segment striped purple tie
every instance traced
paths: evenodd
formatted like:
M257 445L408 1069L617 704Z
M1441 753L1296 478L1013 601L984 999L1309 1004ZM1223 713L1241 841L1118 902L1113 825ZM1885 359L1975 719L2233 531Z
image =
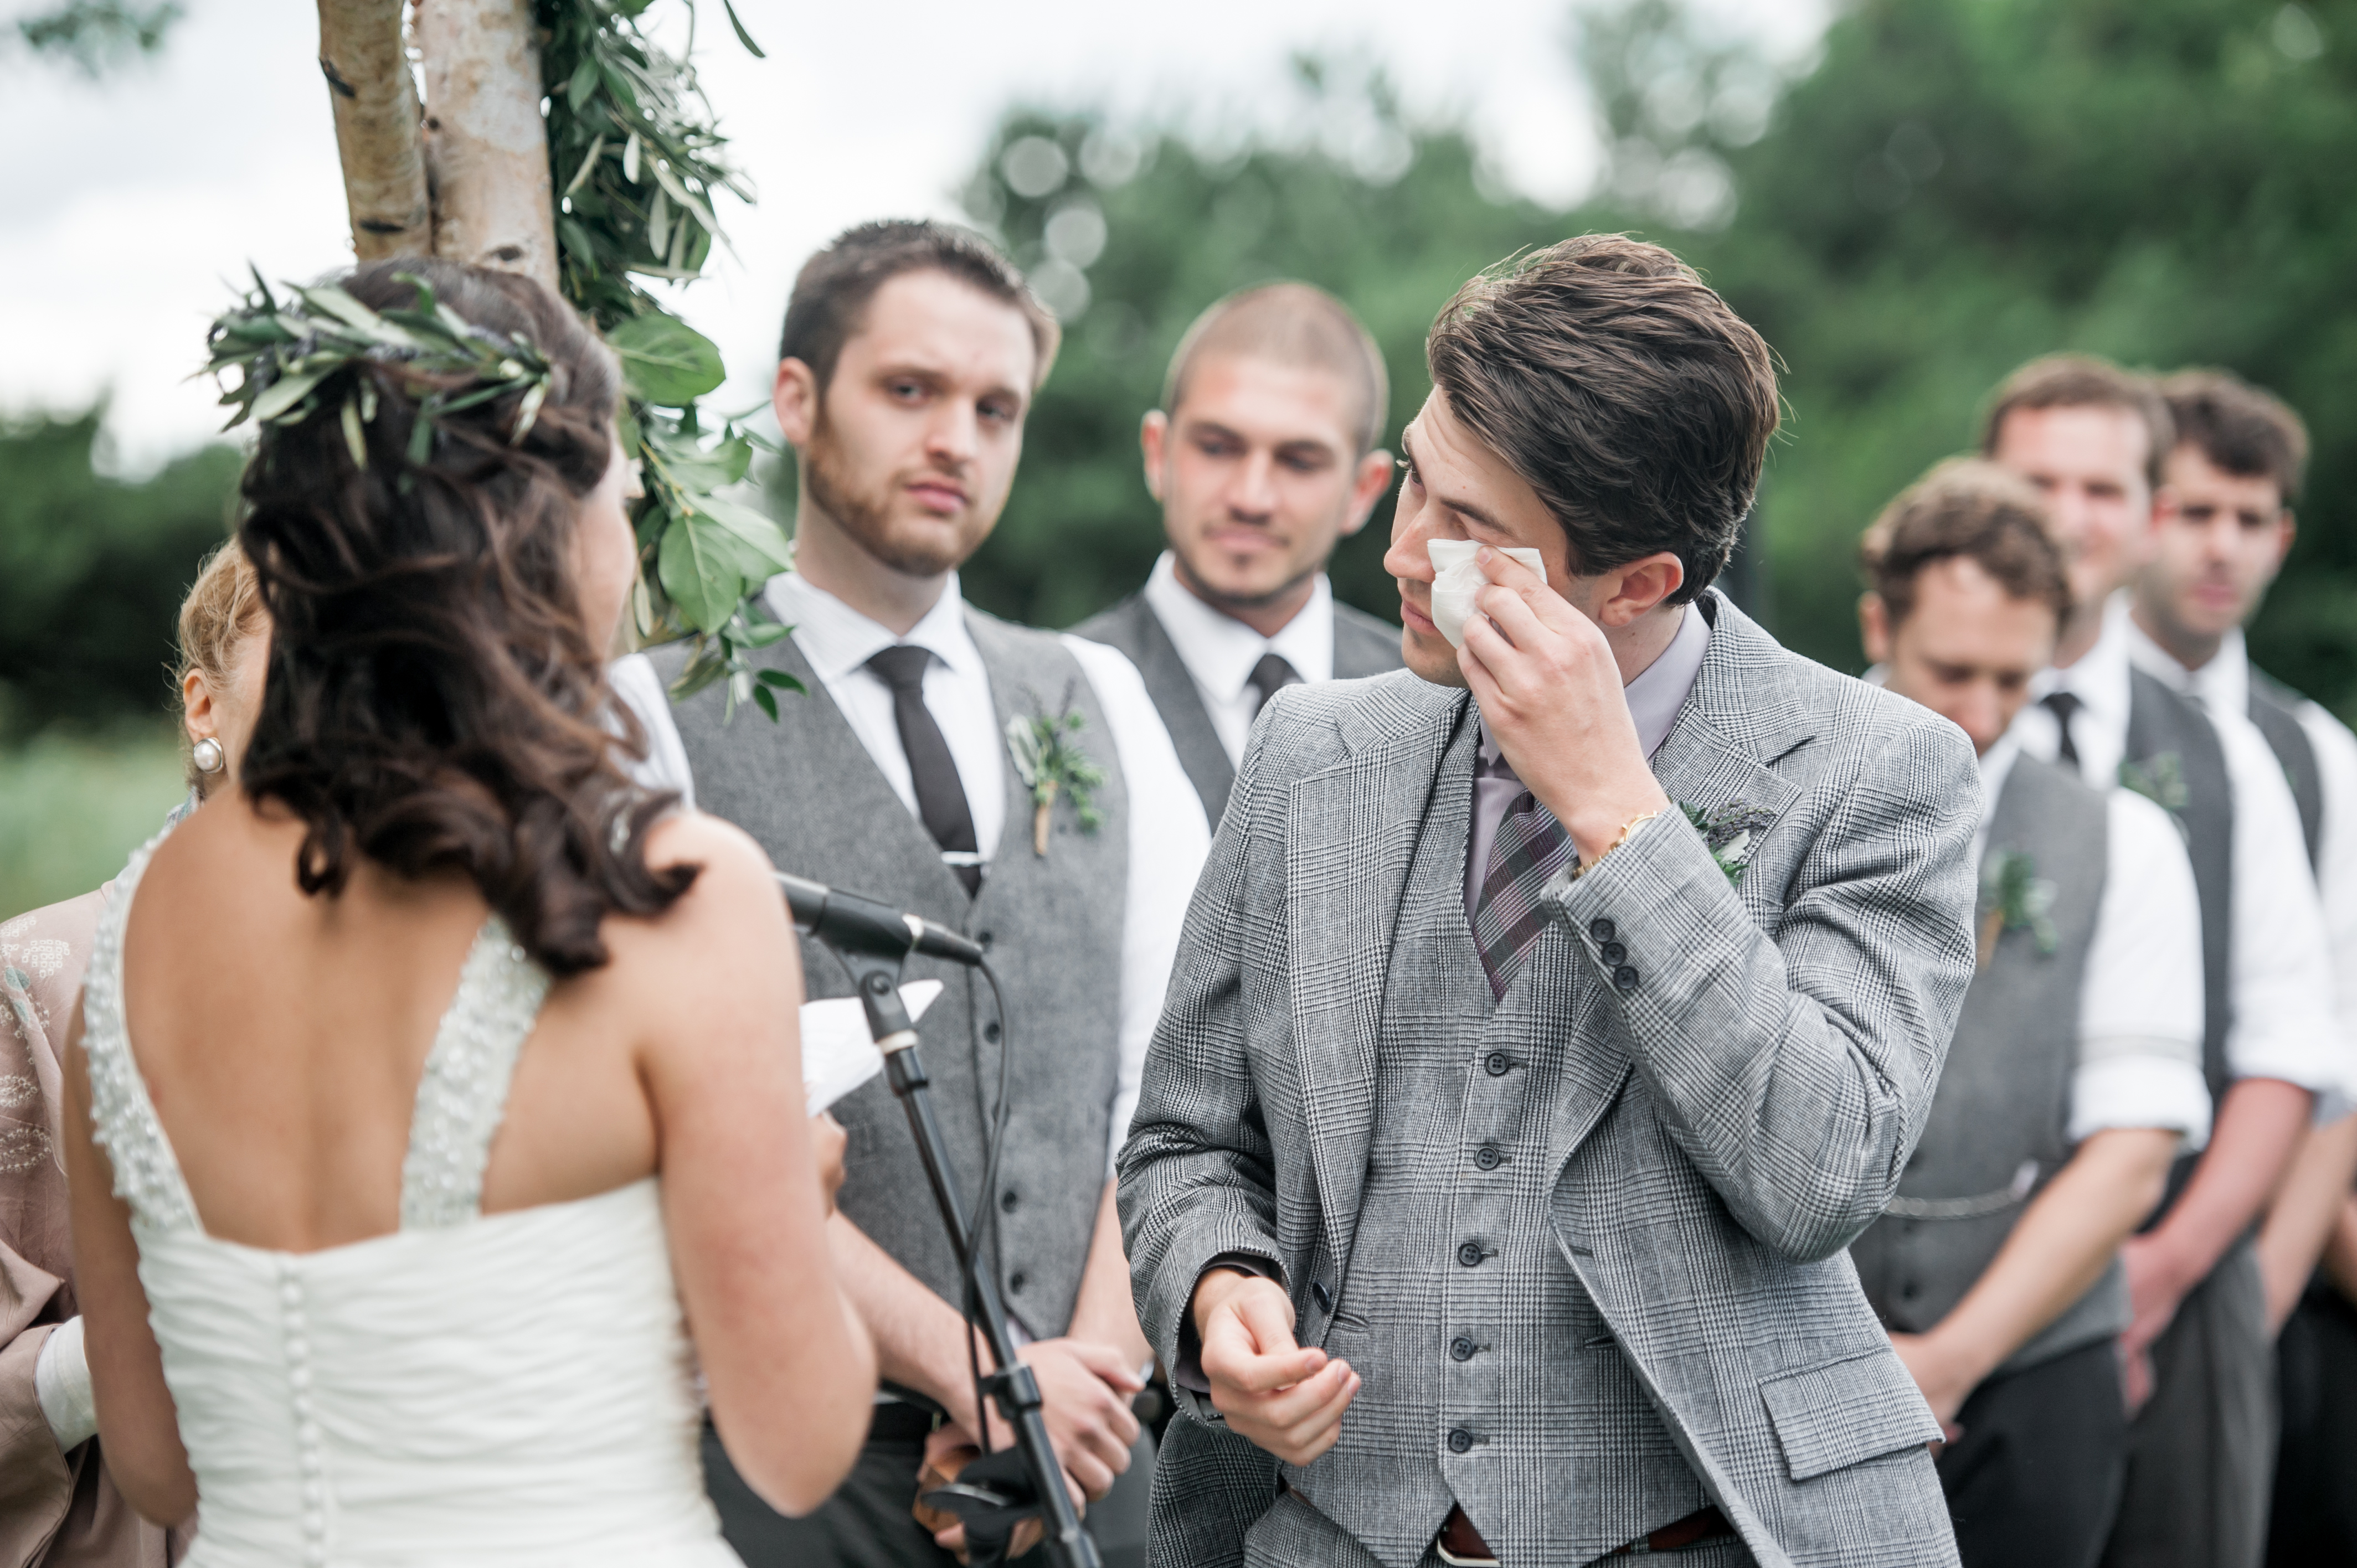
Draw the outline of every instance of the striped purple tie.
M1537 905L1542 889L1573 857L1573 845L1556 820L1526 790L1512 802L1496 832L1472 920L1473 938L1495 997L1503 998L1530 948L1540 939L1546 922Z

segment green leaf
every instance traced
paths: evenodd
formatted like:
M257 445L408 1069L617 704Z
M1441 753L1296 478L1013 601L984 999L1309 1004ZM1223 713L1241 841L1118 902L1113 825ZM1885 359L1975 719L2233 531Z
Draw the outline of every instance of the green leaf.
M250 416L257 422L267 422L284 414L307 396L330 371L289 373L272 382L253 402Z
M633 390L647 402L668 407L683 407L721 385L726 373L719 350L710 340L677 318L657 309L620 324L608 334L608 342L622 359L625 373Z
M723 0L724 9L730 24L742 46L756 59L766 59L765 53L753 38L739 18L729 0Z
M776 698L770 685L765 683L754 685L751 695L754 701L772 722L778 722L780 716ZM764 671L764 675L772 674L776 671Z
M791 545L775 521L750 506L718 496L705 496L695 503L702 512L752 551L755 568L745 575L759 578L791 568L792 556Z
M594 55L586 54L567 84L566 96L571 109L577 114L594 95L599 81L599 70Z
M735 611L744 585L744 574L739 571L736 536L705 517L692 515L676 520L663 535L658 554L658 575L662 586L676 608L697 631L716 633Z

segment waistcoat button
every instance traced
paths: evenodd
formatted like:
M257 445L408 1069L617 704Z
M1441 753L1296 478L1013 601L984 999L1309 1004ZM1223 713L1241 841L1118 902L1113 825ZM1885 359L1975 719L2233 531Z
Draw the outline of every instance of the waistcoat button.
M1599 950L1603 961L1608 963L1617 965L1622 963L1627 956L1627 950L1624 945L1616 940L1603 943Z
M1017 1210L1019 1205L1019 1194L1012 1189L1002 1192L998 1202L1003 1212L1012 1214Z
M1453 1359L1459 1362L1469 1360L1477 1351L1478 1347L1469 1337L1458 1336L1450 1342L1450 1353Z
M1614 940L1617 936L1617 927L1610 918L1599 918L1591 921L1589 931L1591 938L1599 943Z
M1461 1265L1469 1268L1479 1266L1484 1258L1483 1249L1478 1241L1467 1240L1458 1249L1458 1259Z
M995 1020L985 1025L983 1031L983 1036L986 1042L996 1044L1000 1040L1002 1032L1000 1025Z
M1011 1294L1020 1294L1028 1284L1028 1274L1018 1270L1009 1277L1008 1287Z
M1494 1146L1485 1144L1475 1151L1473 1161L1477 1167L1485 1172L1496 1169L1502 1162L1502 1155Z
M1469 1451L1474 1441L1471 1434L1463 1428L1456 1428L1448 1434L1447 1441L1449 1450L1454 1454L1462 1455Z
M976 934L974 939L977 944L986 950L993 947L995 940L995 932L985 929Z
M1622 964L1614 971L1611 979L1615 988L1623 993L1632 992L1640 983L1639 972L1632 966Z
M1503 1076L1512 1068L1512 1062L1504 1052L1493 1051L1488 1055L1485 1060L1485 1069L1490 1076Z

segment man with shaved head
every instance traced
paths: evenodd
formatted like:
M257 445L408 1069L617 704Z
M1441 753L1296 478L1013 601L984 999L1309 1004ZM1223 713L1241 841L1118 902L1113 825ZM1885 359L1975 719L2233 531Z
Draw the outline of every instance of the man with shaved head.
M1338 299L1306 283L1275 283L1235 293L1207 308L1182 338L1168 371L1161 406L1144 416L1141 436L1147 489L1162 505L1168 545L1143 590L1076 628L1079 635L1119 648L1137 665L1211 822L1219 822L1254 719L1272 692L1287 684L1380 674L1402 667L1399 628L1335 601L1324 568L1340 541L1359 532L1390 482L1392 456L1379 447L1387 416L1387 378L1379 349L1366 329Z

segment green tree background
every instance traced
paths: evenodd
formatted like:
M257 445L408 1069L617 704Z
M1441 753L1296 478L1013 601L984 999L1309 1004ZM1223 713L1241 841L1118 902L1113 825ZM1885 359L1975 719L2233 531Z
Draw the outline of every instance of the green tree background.
M2357 0L1852 0L1803 68L1785 72L1700 27L1672 0L1634 0L1578 16L1577 49L1609 137L1609 176L1587 205L1562 212L1501 193L1463 127L1405 115L1381 77L1353 61L1303 61L1286 128L1252 142L1221 142L1065 105L1013 109L980 150L961 199L974 221L1001 236L1069 319L1066 350L1028 424L1026 459L1001 528L964 574L977 602L1038 624L1068 625L1137 585L1159 547L1158 520L1139 477L1135 434L1182 328L1211 299L1259 280L1302 277L1335 291L1367 319L1390 363L1393 436L1426 394L1420 340L1435 310L1467 275L1519 249L1590 229L1631 230L1689 257L1768 338L1784 360L1788 419L1764 483L1743 588L1787 643L1838 667L1857 669L1855 539L1884 501L1936 458L1971 445L1986 391L2017 362L2058 349L2089 349L2136 366L2223 365L2281 392L2308 416L2316 449L2295 560L2252 629L2260 662L2352 717L2357 709L2357 207L2346 196L2357 155ZM113 869L169 776L168 740L118 752L93 741L128 722L157 734L174 607L204 550L219 540L234 456L213 448L139 484L101 479L92 465L96 413L0 428L0 913L87 886ZM1385 614L1395 601L1380 564L1389 502L1334 565L1343 596Z

